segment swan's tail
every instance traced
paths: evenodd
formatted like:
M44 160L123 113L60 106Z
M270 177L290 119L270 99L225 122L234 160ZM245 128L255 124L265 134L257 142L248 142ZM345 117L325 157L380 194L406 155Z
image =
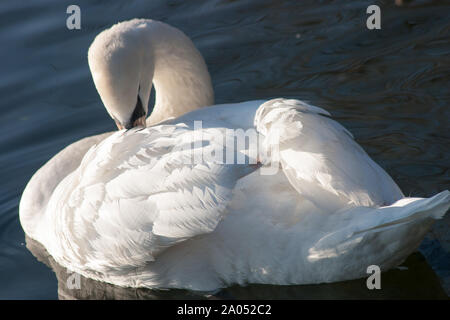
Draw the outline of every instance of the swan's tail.
M351 260L364 262L364 265L376 264L382 266L383 271L400 263L417 248L435 220L444 217L450 206L450 192L446 190L430 198L404 198L388 206L376 208L358 207L339 213L336 218L335 225L335 231L320 239L309 251L308 261L316 261L331 257L342 258L342 262ZM345 224L349 217L352 222L349 226Z
M361 230L355 233L375 232L405 224L417 222L424 219L431 218L435 220L440 219L446 214L450 206L450 192L446 190L429 198L404 198L387 207L383 207L376 209L380 214L387 210L394 212L395 209L395 214L385 215L389 218L378 225L365 229Z

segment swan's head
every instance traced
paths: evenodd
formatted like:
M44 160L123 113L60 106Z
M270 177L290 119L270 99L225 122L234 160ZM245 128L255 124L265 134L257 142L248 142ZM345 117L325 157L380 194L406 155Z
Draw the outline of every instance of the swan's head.
M187 112L213 104L214 96L211 80L204 60L190 39L179 30L161 22L144 19L134 19L129 21L121 22L102 32L97 36L89 48L88 57L89 65L95 85L108 112L115 121L119 129L128 128L146 124L145 117L149 115L148 105L152 83L156 90L155 103L149 123L153 124L172 118L177 117Z
M145 126L145 120L148 113L148 108L153 72L151 53L145 45L140 28L125 28L119 24L104 31L97 36L91 45L88 52L88 62L95 85L105 107L119 129L128 129L140 125Z

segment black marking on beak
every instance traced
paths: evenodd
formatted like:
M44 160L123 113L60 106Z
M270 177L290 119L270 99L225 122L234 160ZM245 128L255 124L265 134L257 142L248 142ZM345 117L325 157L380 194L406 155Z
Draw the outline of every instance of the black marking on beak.
M124 128L129 129L131 129L133 126L135 122L135 121L144 116L145 116L145 111L143 107L142 102L139 95L137 97L137 102L135 108L131 117L129 121L125 124Z

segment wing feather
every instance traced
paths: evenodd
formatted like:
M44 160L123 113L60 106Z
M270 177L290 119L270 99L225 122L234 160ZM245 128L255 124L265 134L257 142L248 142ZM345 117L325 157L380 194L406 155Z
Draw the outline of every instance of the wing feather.
M256 169L248 165L231 165L205 159L203 154L211 154L212 150L224 147L217 138L217 129L193 130L182 124L175 125L162 125L141 130L133 130L117 132L89 150L83 159L79 168L61 182L49 203L46 213L50 216L57 214L59 223L54 226L55 236L52 242L56 246L64 246L66 250L51 250L55 252L65 252L63 259L78 259L79 263L84 262L94 269L99 270L124 266L135 267L155 260L158 255L166 249L178 243L194 237L212 232L226 213L226 208L237 180ZM65 228L65 241L58 240L56 234L59 228ZM227 131L223 128L221 131L225 136Z
M354 140L352 134L337 122L328 117L329 113L322 109L297 100L274 99L262 104L255 115L255 126L265 137L265 149L279 150L278 156L284 172L292 185L299 193L306 196L315 203L321 206L329 206L330 210L343 205L358 206L368 206L385 205L393 202L404 196L399 188L384 170L376 164Z

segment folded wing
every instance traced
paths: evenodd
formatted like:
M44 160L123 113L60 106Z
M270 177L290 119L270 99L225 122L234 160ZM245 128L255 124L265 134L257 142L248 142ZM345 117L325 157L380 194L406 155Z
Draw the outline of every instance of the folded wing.
M52 256L62 251L61 259L76 260L95 270L106 270L110 268L120 267L125 270L125 266L132 268L153 260L167 248L194 237L212 232L224 215L236 181L257 168L247 165L230 165L204 158L225 145L218 139L218 130L226 135L225 130L213 129L193 130L182 124L176 125L165 125L149 128L116 133L88 151L79 168L62 181L54 193L47 209L47 215L58 221L54 231L49 230L49 237L55 236L47 241L53 245ZM65 239L56 236L62 228Z
M274 99L267 102L260 106L255 117L255 125L258 131L265 136L264 146L268 151L272 150L272 159L280 162L282 169L292 185L301 195L305 196L319 206L329 206L331 212L342 206L366 206L387 205L403 197L399 188L384 170L375 163L354 140L352 135L342 126L330 118L328 112L298 100Z

